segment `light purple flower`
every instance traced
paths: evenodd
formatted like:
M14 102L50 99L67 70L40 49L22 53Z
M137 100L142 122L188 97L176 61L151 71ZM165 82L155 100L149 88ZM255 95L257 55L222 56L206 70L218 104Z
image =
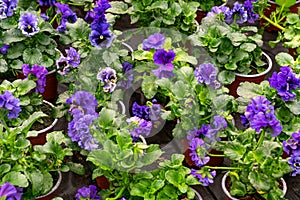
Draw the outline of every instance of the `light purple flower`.
M80 56L78 52L74 48L70 47L70 48L66 50L67 58L69 66L70 65L74 67L72 68L76 68L80 63Z
M195 78L198 80L198 84L200 84L204 83L213 87L216 89L220 87L221 85L217 80L217 71L216 67L212 64L208 63L209 64L202 64L198 67L195 69L194 74Z
M0 54L4 54L3 55L7 54L8 48L9 50L10 45L2 45L2 47L0 49Z
M206 156L207 148L208 148L205 143L203 139L198 138L194 138L189 144L189 148L191 151L191 153L189 155L191 156L191 160L194 161L195 165L199 167L203 166L204 165L209 162L210 158L209 156Z
M132 111L133 115L139 118L140 118L144 119L148 121L150 120L150 115L149 117L150 111L150 107L145 105L140 105L136 102L135 101L132 105Z
M295 175L300 174L300 155L292 155L290 159L288 161L288 165L289 163L292 170L292 176L297 176Z
M128 62L124 62L123 64L122 62L122 70L124 73L125 74L126 74L132 71L133 65L132 64Z
M217 14L224 13L228 12L229 8L227 6L221 5L223 6L216 6L212 7L211 11L207 13L208 18L209 17L213 16Z
M113 69L109 67L105 67L107 68L101 70L97 75L97 79L101 81L101 82L107 84L103 87L103 91L106 92L113 92L116 86L117 78L116 71Z
M206 135L207 135L208 132L210 128L210 125L202 125L199 131L196 127L192 130L189 130L187 134L187 138L188 142L192 142L194 138L199 138L197 137L201 138Z
M76 93L72 95L72 97L67 99L66 102L67 104L71 104L69 111L73 116L77 114L79 109L80 112L79 113L95 115L97 115L96 111L95 110L98 105L96 98L91 93L84 91L77 91Z
M19 99L14 97L12 93L8 91L6 91L1 95L0 96L0 109L5 112L9 111L7 112L8 119L17 118L19 113L21 112L20 104L20 100Z
M135 141L141 136L145 137L149 136L152 128L152 122L150 121L145 120L136 116L135 116L126 120L128 124L133 123L137 125L132 131L130 131L131 136L134 142Z
M170 63L169 64L163 65L159 65L159 68L158 68L154 70L152 70L152 73L160 79L165 78L170 78L175 76L175 75L172 71L174 70L174 66Z
M22 188L16 187L12 185L8 182L5 183L0 186L0 197L7 197L4 199L9 200L21 200L22 194Z
M36 65L36 64L31 67L27 64L23 64L22 66L22 70L24 75L26 78L27 79L36 81L36 87L35 91L40 93L44 93L44 89L46 85L46 75L48 74L48 70L43 66L40 66Z
M164 35L159 33L154 33L156 34L151 35L146 39L143 41L143 50L149 51L151 49L161 49L164 45L165 41L165 37Z
M56 2L55 0L38 0L38 1L41 7L42 6L54 6Z
M35 15L31 13L26 13L22 15L21 16L19 20L18 28L22 31L22 33L28 37L30 37L35 34L39 32L38 21L38 17Z
M64 57L65 56L61 56L56 62L57 70L58 74L63 75L61 76L68 74L70 70L70 68L68 58Z
M191 174L198 179L199 182L202 183L203 186L208 186L208 185L213 183L213 179L216 175L216 171L215 170L206 172L203 170L199 170L191 169L191 173L189 174Z
M300 88L300 78L297 78L295 73L294 73L290 67L286 66L280 68L280 73L274 72L271 78L269 78L269 82L271 87L275 88L279 96L285 101L290 101L295 99L296 95L294 92L296 90Z
M233 21L239 24L241 24L247 21L248 17L247 12L242 4L235 2L234 5L233 9L225 13L225 17L226 15L225 21L229 24L233 22Z
M0 0L0 20L3 19L4 19L13 15L13 12L16 8L18 3L18 0Z
M97 187L93 185L89 185L89 187L83 187L79 189L78 190L75 196L75 199L78 200L88 199L91 200L100 200L101 198L101 197L97 195Z
M288 139L287 141L283 141L283 148L286 153L290 155L291 154L295 155L300 156L300 129L298 132L294 132L292 135L292 138Z

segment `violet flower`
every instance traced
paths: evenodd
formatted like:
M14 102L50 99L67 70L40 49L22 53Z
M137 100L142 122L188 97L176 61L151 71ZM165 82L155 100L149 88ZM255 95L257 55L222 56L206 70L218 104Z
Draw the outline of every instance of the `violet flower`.
M6 44L2 45L2 47L0 49L0 54L4 55L7 54L8 48L9 50L10 45L4 45Z
M159 104L152 104L152 106L150 106L149 117L151 120L159 120L161 116L161 105Z
M152 128L152 122L150 121L145 120L136 116L126 119L127 123L134 123L138 125L138 127L135 127L130 133L133 140L133 141L137 141L137 140L139 137L140 136L146 137L149 136Z
M223 6L216 6L212 7L211 11L207 13L207 14L206 16L210 17L215 15L218 14L224 13L224 14L228 12L229 10L230 9L226 6L222 5Z
M108 23L104 22L100 22L92 26L92 30L90 35L89 36L90 41L92 45L100 49L104 48L102 47L108 48L111 46L114 36L110 31L109 28L110 25Z
M38 21L38 17L35 15L31 13L26 13L22 15L21 16L19 20L18 28L22 31L22 33L28 37L30 37L35 34L39 32Z
M56 2L56 0L38 0L38 1L41 7L42 6L54 6Z
M133 65L132 64L128 62L124 62L123 64L122 62L122 70L124 73L125 74L126 74L132 71Z
M291 154L295 155L300 156L300 129L298 132L294 132L292 135L292 138L288 139L287 141L283 141L283 148L286 153L290 155Z
M23 64L22 66L22 70L24 75L26 78L26 79L35 80L36 82L36 87L35 91L41 93L43 93L46 85L46 75L48 74L48 70L43 66L40 66L36 65L36 64L31 67L27 64Z
M196 127L193 130L189 130L187 134L187 138L188 142L192 142L194 138L198 138L198 137L200 138L206 135L207 135L208 132L210 128L210 125L202 125L199 131Z
M78 52L74 48L70 47L69 49L66 49L66 51L68 63L70 65L74 68L76 68L80 63L80 56Z
M200 84L204 83L213 87L216 89L220 87L221 85L217 80L217 71L216 67L212 64L208 63L209 64L202 64L198 67L195 69L194 74L195 78L198 80L198 84Z
M97 115L96 111L95 110L98 105L98 103L96 99L93 94L90 93L85 91L77 91L76 93L72 95L72 97L67 99L66 102L67 104L71 104L69 111L73 116L77 114L79 109L80 113L93 115Z
M61 76L68 74L69 70L70 72L70 67L68 58L64 57L65 56L61 56L56 62L57 70L58 74L63 75Z
M295 176L298 174L300 174L300 155L292 155L290 159L288 161L288 165L289 163L292 170L292 174L290 175Z
M165 65L159 65L159 68L158 68L154 70L152 70L152 73L160 79L165 78L170 78L175 76L175 75L172 71L174 70L174 66L170 63L169 63Z
M86 199L93 200L100 200L101 198L101 197L97 195L97 187L93 185L89 185L89 187L83 187L79 189L78 190L75 196L75 199L78 200Z
M258 96L253 98L246 108L245 116L249 121L251 129L252 128L259 132L261 128L266 128L266 131L270 133L272 137L276 137L277 136L281 133L282 129L282 127L277 119L275 115L274 108L274 107L269 100L262 96Z
M164 45L165 41L165 37L164 35L159 33L155 33L155 34L150 35L148 38L143 41L143 50L149 51L151 49L161 49Z
M229 24L233 22L233 21L239 24L241 24L247 21L248 17L247 12L242 4L235 2L234 5L233 9L225 13L225 17L226 15L225 21Z
M274 72L271 78L269 78L269 82L271 87L275 88L279 96L285 101L290 101L295 99L296 95L296 94L292 92L300 87L300 78L297 78L295 73L294 73L290 67L286 66L280 68L280 72Z
M213 180L216 175L216 171L215 170L207 172L202 171L204 170L199 170L191 169L191 173L189 174L191 174L196 178L197 178L200 183L202 183L203 186L208 186L208 185L213 183Z
M55 5L58 9L57 13L61 13L62 15L61 22L57 29L58 31L62 32L66 30L66 22L73 23L75 23L77 19L76 13L71 10L68 5L69 4L62 4L57 2Z
M117 78L116 71L113 69L109 67L105 67L107 68L101 70L97 75L97 80L100 80L101 82L107 84L103 87L103 91L106 92L113 92L116 87Z
M206 157L207 147L203 139L198 138L194 138L190 143L189 146L189 150L190 148L191 152L189 155L191 156L191 160L195 163L196 166L200 167L204 165L209 162L210 158L211 157L207 156Z
M19 113L21 112L20 104L20 100L19 99L14 97L12 93L8 91L6 91L1 95L0 96L0 109L5 112L8 112L7 116L9 120L10 119L17 118Z
M18 3L18 0L0 0L0 20L3 19L4 19L13 15L13 12L16 8Z
M144 119L148 121L150 120L150 115L149 117L150 111L150 107L145 105L140 105L136 102L134 102L132 106L132 112L134 116Z
M176 55L174 51L173 50L165 51L164 49L160 49L156 51L153 56L154 64L160 65L164 65L172 63L172 62L174 59Z
M7 197L4 199L9 200L21 200L22 196L22 193L23 189L18 187L16 187L12 185L8 182L5 183L0 186L0 200L1 199L2 199L1 197Z
M250 23L254 23L257 19L258 21L259 15L253 12L253 4L251 3L258 1L256 0L246 0L244 3L244 7L247 12L247 21Z

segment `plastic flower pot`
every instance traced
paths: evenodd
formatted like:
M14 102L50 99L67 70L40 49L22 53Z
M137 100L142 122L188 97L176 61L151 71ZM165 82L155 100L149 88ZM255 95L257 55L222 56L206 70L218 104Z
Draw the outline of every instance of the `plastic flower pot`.
M56 77L56 72L57 71L53 70L49 72L47 76L46 74L46 84L44 93L42 93L43 99L50 101L54 101L57 98L58 92L57 93L58 87L58 81Z
M237 89L242 82L246 82L246 81L258 84L262 82L265 78L266 75L271 71L273 64L271 59L269 55L264 52L262 52L263 57L266 59L268 67L267 68L264 72L257 74L251 74L247 75L245 74L241 74L235 73L235 81L227 86L227 87L229 90L229 94L237 98L238 97L237 90Z
M58 179L56 183L50 191L46 194L36 197L36 200L50 200L54 198L54 192L57 190L61 183L62 179L62 175L60 171L57 171L58 175Z
M203 200L203 199L199 192L192 188L192 190L193 190L195 194L195 198L193 199L198 200Z
M222 189L225 194L227 198L227 200L238 200L240 199L231 196L229 191L227 190L226 185L226 180L230 171L229 171L225 173L222 179L221 186L222 184ZM284 197L287 191L287 185L284 179L282 178L279 180L282 182L283 188L283 194L282 198Z
M58 120L59 119L54 119L52 123L48 126L42 129L37 131L37 136L34 137L30 137L28 138L31 144L34 145L42 145L46 143L46 137L47 133L52 132L55 125L57 124ZM51 103L45 100L43 100L43 103L47 105L52 108L54 108L54 105Z

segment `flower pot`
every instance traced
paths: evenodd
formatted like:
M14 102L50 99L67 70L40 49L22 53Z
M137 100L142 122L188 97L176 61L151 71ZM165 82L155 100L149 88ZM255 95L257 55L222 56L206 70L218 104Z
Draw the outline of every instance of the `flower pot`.
M248 75L235 73L235 81L227 86L227 87L229 90L229 94L237 98L238 97L237 90L241 82L247 82L245 81L252 82L258 84L264 80L266 75L267 74L271 71L273 63L272 62L271 58L264 52L262 52L262 54L266 59L268 67L267 68L264 72L257 74L252 74Z
M56 72L57 71L53 70L49 72L47 76L46 74L46 84L44 93L42 93L43 99L50 101L54 101L57 97L58 93L57 94L58 86L58 81L56 77Z
M110 184L108 179L103 175L101 176L99 176L95 179L98 187L104 190L107 189L109 189Z
M229 171L225 173L222 179L221 185L222 185L223 192L224 192L227 198L227 200L240 200L236 198L231 196L229 191L227 190L226 185L226 180L230 171ZM284 179L283 178L279 179L281 180L283 187L283 193L284 193L282 197L282 199L284 195L285 195L287 191L287 185Z
M193 190L195 194L195 198L193 199L198 200L203 200L203 199L199 192L196 190L192 188L192 190Z
M57 190L61 183L62 179L62 175L60 171L56 171L58 172L58 179L56 183L53 187L47 194L36 197L36 200L50 200L54 198L54 192Z
M46 137L47 133L52 132L55 125L57 124L58 120L59 119L54 119L54 121L48 126L40 130L37 130L37 136L33 137L28 137L29 140L32 145L42 145L46 143ZM54 108L54 105L51 103L45 100L43 100L43 103L47 105L52 108Z

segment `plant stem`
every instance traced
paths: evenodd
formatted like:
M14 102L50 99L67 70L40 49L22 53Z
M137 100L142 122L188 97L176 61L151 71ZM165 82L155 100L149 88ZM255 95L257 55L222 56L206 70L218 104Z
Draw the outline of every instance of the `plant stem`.
M225 155L221 154L214 154L208 153L206 154L212 157L225 157Z
M126 188L127 187L122 187L118 194L113 198L106 198L106 200L115 200L121 197L122 197L122 195L124 191Z
M236 167L222 167L218 166L220 167L216 166L203 166L206 168L212 169L216 169L219 170L217 169L223 170L221 169L226 170L241 170L244 168Z
M265 135L265 131L263 130L262 130L258 141L257 144L256 148L255 149L259 148L263 143Z
M274 22L263 14L262 12L261 14L261 18L262 18L274 26L280 29L280 30L285 31L285 28L278 24L279 23Z
M49 23L52 25L52 24L56 18L57 18L58 14L55 14L55 15Z
M10 134L10 130L9 127L8 127L6 122L2 113L0 113L0 119L5 128L8 133L9 134Z

